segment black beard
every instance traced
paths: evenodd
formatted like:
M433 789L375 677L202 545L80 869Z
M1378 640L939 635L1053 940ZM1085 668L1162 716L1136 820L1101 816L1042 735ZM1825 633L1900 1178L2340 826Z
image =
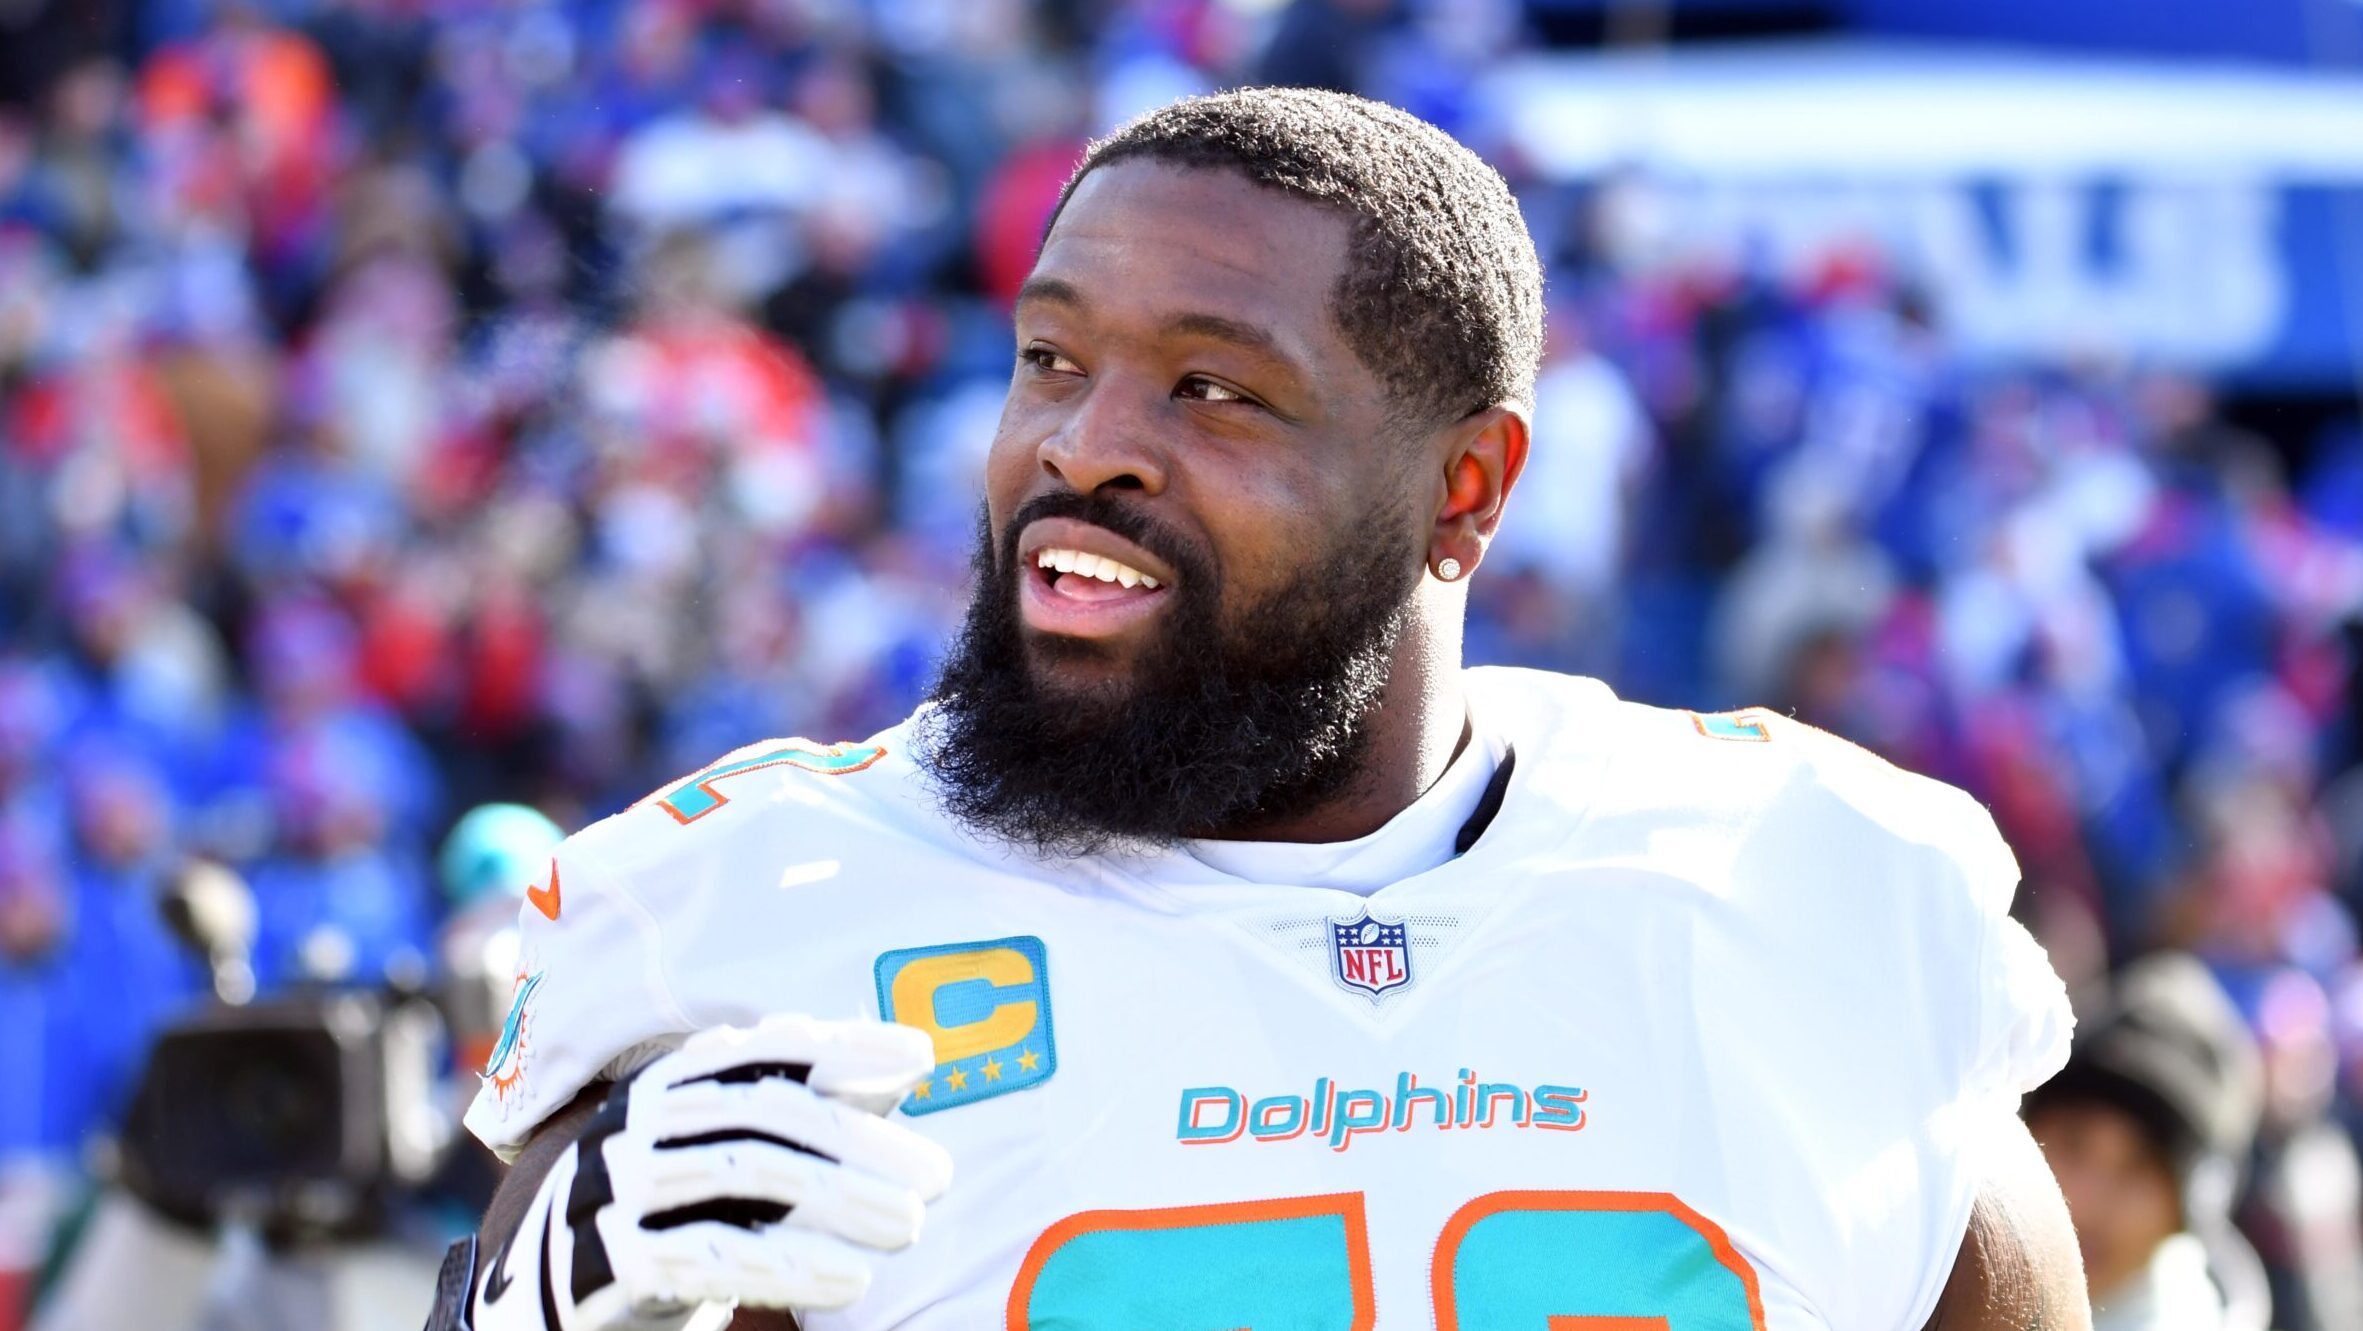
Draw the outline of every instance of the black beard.
M1082 856L1125 844L1148 848L1243 829L1315 807L1350 789L1360 775L1369 740L1366 720L1378 706L1421 568L1385 537L1403 528L1391 512L1346 527L1339 543L1306 569L1293 590L1222 616L1219 578L1208 559L1131 508L1107 496L1058 491L1035 498L1012 516L996 547L988 522L980 521L975 557L976 593L918 725L917 753L934 777L944 809L977 831L1044 857ZM1178 574L1158 637L1140 657L1129 688L1051 690L1028 661L1019 609L1018 535L1031 521L1052 516L1074 517L1124 536L1167 562ZM1089 657L1099 650L1085 641L1053 638L1038 644L1040 654Z

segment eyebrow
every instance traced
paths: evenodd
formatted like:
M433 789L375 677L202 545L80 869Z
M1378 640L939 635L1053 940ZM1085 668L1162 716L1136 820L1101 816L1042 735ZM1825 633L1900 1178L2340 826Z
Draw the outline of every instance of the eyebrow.
M1088 304L1079 289L1072 284L1059 278L1037 276L1028 278L1019 289L1015 303L1021 305L1033 301L1043 301L1075 307L1079 309L1088 308Z
M1265 328L1249 322L1202 311L1177 313L1160 324L1159 333L1168 336L1192 336L1227 343L1292 370L1298 367L1297 359L1284 350L1279 339ZM1067 306L1079 311L1088 311L1092 305L1077 286L1059 277L1038 276L1029 278L1020 288L1015 303L1044 302Z
M1161 330L1167 334L1195 336L1230 343L1280 364L1294 366L1294 359L1282 350L1276 338L1262 327L1235 319L1199 312L1177 314L1166 321Z

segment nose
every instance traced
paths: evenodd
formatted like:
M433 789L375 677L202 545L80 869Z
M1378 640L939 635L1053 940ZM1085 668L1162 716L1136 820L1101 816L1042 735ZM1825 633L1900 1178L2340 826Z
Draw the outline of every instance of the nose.
M1095 383L1062 424L1046 436L1036 451L1043 471L1079 493L1088 494L1103 488L1130 490L1153 496L1163 491L1167 482L1167 463L1154 416L1162 400L1117 380L1105 378Z

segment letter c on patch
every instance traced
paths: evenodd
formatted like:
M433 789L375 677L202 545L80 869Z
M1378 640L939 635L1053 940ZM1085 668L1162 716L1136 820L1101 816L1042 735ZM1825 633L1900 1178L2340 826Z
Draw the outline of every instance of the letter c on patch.
M1040 1006L1033 998L999 999L993 991L1015 989L1031 992L1038 978L1034 963L1014 947L1000 946L919 956L906 962L891 980L891 1008L895 1020L925 1030L933 1040L938 1064L949 1064L978 1054L1015 1045L1036 1028ZM942 1011L946 990L955 990L963 1008L973 1010L981 1002L991 1004L982 1016L968 1021Z

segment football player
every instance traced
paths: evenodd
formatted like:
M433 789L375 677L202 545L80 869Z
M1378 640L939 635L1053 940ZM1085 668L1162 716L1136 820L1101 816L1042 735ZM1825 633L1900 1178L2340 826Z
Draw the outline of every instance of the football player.
M1894 1331L2086 1326L2081 1271L2058 1191L2012 1111L2062 1061L2070 1022L2058 978L2007 912L2017 869L1973 800L1779 716L1654 710L1581 678L1460 666L1465 600L1525 463L1543 313L1538 257L1502 178L1440 131L1392 108L1322 91L1252 90L1175 103L1095 144L1067 189L1015 311L1014 372L989 461L973 605L927 707L865 741L753 743L567 841L525 905L515 1001L468 1124L515 1164L480 1236L448 1258L440 1323L496 1331L669 1331L733 1305L742 1321L840 1331L1333 1329Z

